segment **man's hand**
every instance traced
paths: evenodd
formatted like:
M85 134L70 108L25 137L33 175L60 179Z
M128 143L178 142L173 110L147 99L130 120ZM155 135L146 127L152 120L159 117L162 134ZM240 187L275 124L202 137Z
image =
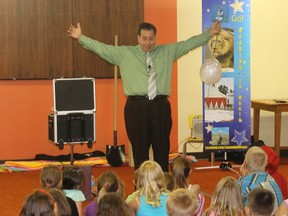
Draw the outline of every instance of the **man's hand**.
M218 19L212 26L210 30L210 32L211 36L219 34L221 30L221 23Z
M74 39L78 40L80 37L82 33L80 24L78 21L77 26L78 27L76 27L72 25L68 28L68 32L67 30L69 36Z

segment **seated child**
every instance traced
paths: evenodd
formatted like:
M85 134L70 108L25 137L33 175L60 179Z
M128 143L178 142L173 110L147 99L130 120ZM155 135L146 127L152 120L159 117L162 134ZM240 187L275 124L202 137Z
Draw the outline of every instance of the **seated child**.
M274 206L275 201L275 197L273 193L269 190L264 188L256 188L249 192L248 197L248 202L245 208L246 214L246 216L259 216L257 215L266 216L270 216L274 215L275 211Z
M95 216L97 213L98 207L98 203L101 197L107 193L112 192L117 192L121 195L119 196L123 196L123 194L120 189L121 189L122 179L120 182L120 180L116 173L115 173L111 171L107 171L103 173L96 179L96 184L95 199L91 202L89 204L84 210L85 216Z
M64 192L67 197L69 197L74 200L77 206L78 212L80 216L82 215L82 207L83 203L86 199L83 193L80 189L80 187L82 183L84 180L84 176L83 172L79 167L75 166L68 166L64 168L63 175L63 182L62 187Z
M242 199L240 186L237 181L237 180L231 177L223 177L218 183L214 192L213 197L212 195L210 206L206 209L205 214L205 216L221 216L225 215L234 216L243 216L245 215L245 211Z
M191 216L195 215L197 208L197 199L191 191L187 189L182 188L178 188L169 194L168 197L166 205L168 216L186 216L191 215Z
M129 202L128 205L131 211L132 215L143 216L159 215L163 216L167 215L166 206L166 201L168 197L169 192L166 188L164 176L162 169L158 163L154 161L144 161L139 168L139 174L138 178L137 185L136 197Z
M199 216L203 216L205 198L203 193L200 193L200 187L197 183L193 185L189 183L189 177L192 170L191 171L190 163L187 159L182 156L178 156L172 160L172 162L170 165L170 169L175 181L175 189L180 188L184 188L188 189L193 192L194 196L198 198L198 202L197 209L195 215Z

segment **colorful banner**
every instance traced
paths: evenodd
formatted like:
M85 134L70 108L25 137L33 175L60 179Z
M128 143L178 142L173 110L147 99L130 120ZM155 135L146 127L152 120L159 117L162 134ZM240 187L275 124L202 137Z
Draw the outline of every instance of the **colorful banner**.
M203 129L204 147L206 151L231 151L244 150L248 148L251 142L250 93L250 0L202 0L202 9L203 31L207 31L217 19L221 22L222 29L218 36L213 36L203 49L203 61L208 58L216 58L221 65L222 75L220 81L214 84L205 84L203 81Z

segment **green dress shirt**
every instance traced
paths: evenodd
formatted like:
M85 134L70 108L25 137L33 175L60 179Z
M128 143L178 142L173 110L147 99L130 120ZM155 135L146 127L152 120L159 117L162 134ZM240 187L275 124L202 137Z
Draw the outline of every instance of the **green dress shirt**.
M149 73L148 73L146 63L146 52L143 51L139 45L133 46L118 46L108 45L84 36L82 34L78 42L82 47L95 53L107 61L114 65L118 65L119 67L124 89L124 94L128 96L142 95L141 96L147 95ZM173 62L190 51L206 43L211 37L210 32L207 31L202 34L192 37L187 40L171 44L156 46L150 54L152 58L155 71L156 71L157 91L157 95L170 95L171 87L171 77Z

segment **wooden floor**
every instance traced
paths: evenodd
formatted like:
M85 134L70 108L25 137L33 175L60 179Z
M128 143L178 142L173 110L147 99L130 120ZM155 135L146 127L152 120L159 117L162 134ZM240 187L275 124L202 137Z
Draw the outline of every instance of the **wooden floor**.
M0 173L0 216L12 216L19 215L19 213L26 195L30 193L35 189L39 188L40 184L40 171L31 171L27 172ZM221 161L216 162L213 164L206 159L202 159L195 163L192 163L193 170L190 177L190 182L193 184L198 184L201 186L201 190L207 194L205 198L205 207L209 206L210 200L209 194L211 196L217 183L223 176L231 176L238 178L236 173L229 171L224 171L219 168ZM96 178L102 173L108 170L114 170L124 182L126 195L130 194L134 191L133 178L134 167L122 166L120 167L93 167L92 172L95 178ZM279 167L279 171L285 175L288 179L288 158L281 158L281 164ZM239 171L238 165L232 163L232 168ZM91 201L86 201L84 205L85 207Z

